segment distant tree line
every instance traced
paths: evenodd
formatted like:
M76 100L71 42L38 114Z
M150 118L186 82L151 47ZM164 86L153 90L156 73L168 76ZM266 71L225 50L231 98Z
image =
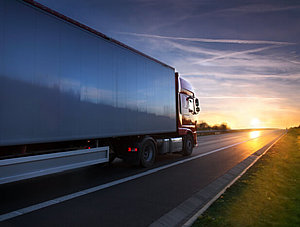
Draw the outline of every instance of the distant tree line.
M206 122L202 122L198 124L197 125L197 130L222 130L226 131L224 130L228 130L231 128L226 124L228 123L223 123L219 125L218 124L216 125L211 126L207 123Z
M300 124L298 127L297 126L293 127L290 128L299 128L300 128Z

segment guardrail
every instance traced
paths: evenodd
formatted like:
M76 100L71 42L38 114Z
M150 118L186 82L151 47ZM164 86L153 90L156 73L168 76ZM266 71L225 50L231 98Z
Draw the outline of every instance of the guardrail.
M218 134L231 132L235 130L198 130L197 133L198 136L203 135L214 135Z
M250 131L263 130L273 130L276 128L261 128L257 129L235 129L219 130L199 130L197 131L197 135L202 135L219 134L223 133L240 132Z
M235 131L233 130L229 129L231 130L227 129L229 130L201 130L197 131L197 133L201 133L212 132L226 132Z

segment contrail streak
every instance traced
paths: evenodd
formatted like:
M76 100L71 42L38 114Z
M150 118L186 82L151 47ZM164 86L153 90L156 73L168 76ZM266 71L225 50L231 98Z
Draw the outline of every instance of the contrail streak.
M180 37L163 36L157 35L146 34L138 33L118 32L120 34L130 35L134 36L151 38L162 39L180 40L191 41L199 42L214 43L227 43L246 44L261 44L280 45L291 45L296 43L284 42L275 41L255 40L249 40L229 39L216 39L200 38Z
M280 45L272 45L274 46L270 46L258 48L249 50L233 52L228 54L221 55L214 57L198 61L195 63L203 63L215 60L224 58L238 55L243 54L254 53L269 49L281 47Z

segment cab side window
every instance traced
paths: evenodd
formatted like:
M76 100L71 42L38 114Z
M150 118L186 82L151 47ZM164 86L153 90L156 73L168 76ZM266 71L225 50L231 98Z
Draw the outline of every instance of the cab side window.
M189 95L184 94L180 94L181 110L181 114L186 115L188 115L194 112L194 103L193 99L188 96Z

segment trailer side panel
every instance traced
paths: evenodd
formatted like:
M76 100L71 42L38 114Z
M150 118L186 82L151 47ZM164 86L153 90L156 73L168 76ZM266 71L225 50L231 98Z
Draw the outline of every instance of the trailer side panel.
M72 140L159 133L176 131L176 116L174 70L124 47L96 35L34 7L17 0L0 0L1 9L0 18L0 140L0 146Z

